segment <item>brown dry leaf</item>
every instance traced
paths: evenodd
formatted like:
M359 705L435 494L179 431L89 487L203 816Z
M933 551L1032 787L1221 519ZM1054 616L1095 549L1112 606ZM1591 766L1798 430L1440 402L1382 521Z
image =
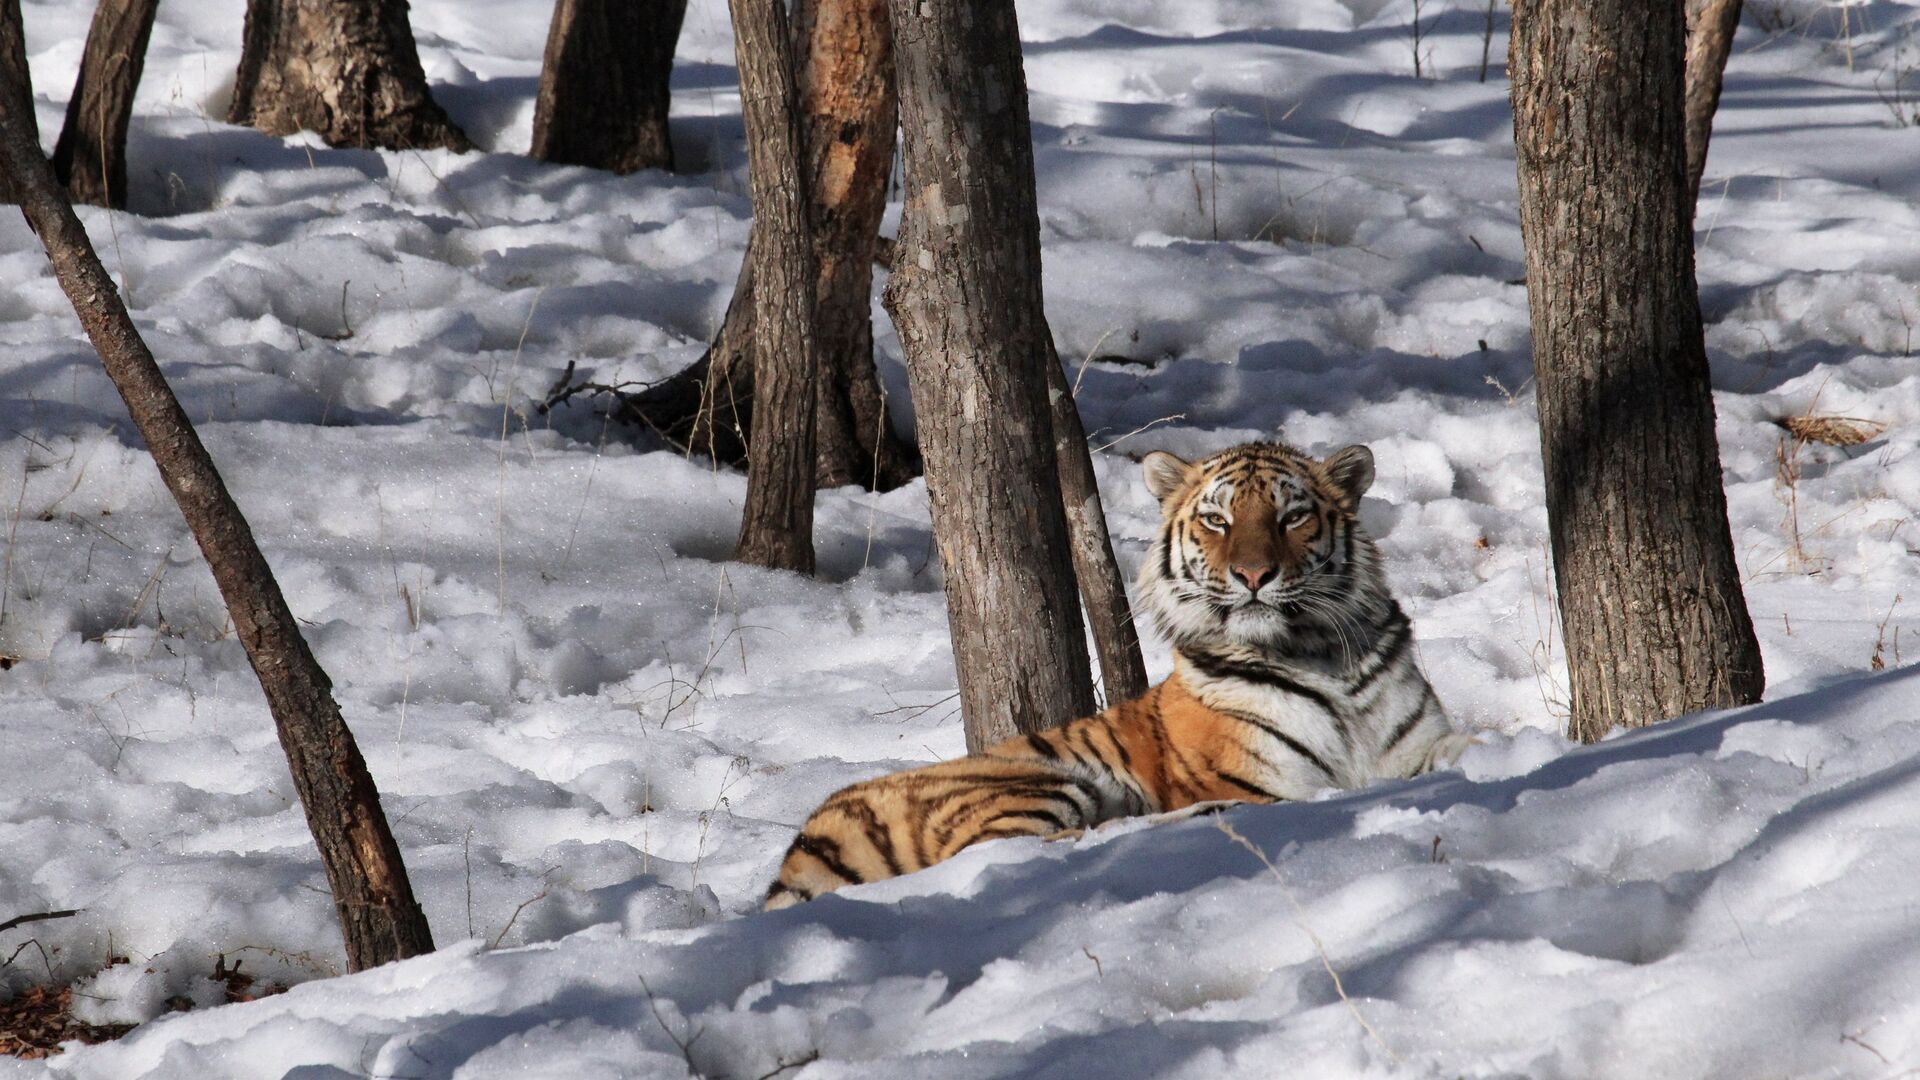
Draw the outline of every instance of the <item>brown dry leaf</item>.
M1804 414L1780 418L1775 422L1801 442L1813 442L1836 446L1850 446L1862 444L1882 434L1889 426L1883 422L1845 416Z

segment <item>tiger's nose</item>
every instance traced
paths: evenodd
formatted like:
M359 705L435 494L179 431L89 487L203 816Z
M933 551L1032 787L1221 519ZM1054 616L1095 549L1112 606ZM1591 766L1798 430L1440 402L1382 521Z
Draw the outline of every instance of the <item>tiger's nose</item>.
M1263 585L1274 579L1278 568L1270 564L1232 564L1231 571L1244 582L1250 590L1257 593Z

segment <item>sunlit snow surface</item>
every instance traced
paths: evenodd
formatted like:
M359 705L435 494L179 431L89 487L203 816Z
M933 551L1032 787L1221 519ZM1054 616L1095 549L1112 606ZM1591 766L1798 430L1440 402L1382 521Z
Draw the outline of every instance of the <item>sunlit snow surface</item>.
M1114 827L1074 843L998 842L922 874L765 917L750 913L795 825L838 785L963 750L924 488L821 494L818 581L728 564L744 479L668 453L642 452L580 404L549 418L528 408L572 361L604 382L656 379L695 358L730 296L749 216L725 4L696 0L681 42L674 111L681 173L618 178L524 159L549 5L528 0L418 0L412 17L436 94L487 153L347 153L222 125L239 43L240 0L163 3L130 146L134 213L83 217L278 572L369 759L442 952L349 979L313 981L342 965L332 907L259 694L195 548L18 216L0 212L0 505L5 546L0 679L0 916L78 907L84 914L0 934L5 987L76 977L88 1019L148 1020L175 994L209 1003L215 955L297 988L282 998L161 1018L122 1041L33 1065L0 1060L0 1076L365 1077L796 1077L1884 1076L1920 1066L1920 690L1902 669L1920 626L1920 366L1908 355L1920 309L1920 131L1896 126L1896 79L1920 62L1906 3L1813 4L1749 3L1702 192L1698 257L1734 537L1770 675L1770 702L1570 752L1559 736L1566 680L1550 596L1499 13L1484 85L1478 3L1423 4L1423 80L1414 79L1407 0L1041 0L1024 3L1050 318L1076 380L1122 561L1137 566L1156 519L1130 457L1278 436L1319 451L1368 442L1381 474L1363 509L1418 630L1421 660L1458 721L1487 734L1457 772L1224 819L1274 860L1275 874L1210 821ZM58 131L91 6L28 0L25 13L43 137ZM1862 447L1800 449L1782 486L1778 418L1812 410L1890 425ZM896 342L882 320L883 378L909 420Z

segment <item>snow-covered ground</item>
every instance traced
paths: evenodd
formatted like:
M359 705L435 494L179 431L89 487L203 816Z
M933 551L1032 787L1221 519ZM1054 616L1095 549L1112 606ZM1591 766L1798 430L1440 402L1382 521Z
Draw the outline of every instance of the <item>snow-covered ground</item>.
M1699 265L1734 535L1769 671L1769 702L1575 750L1557 736L1567 695L1549 584L1499 11L1485 84L1479 3L1422 3L1422 79L1414 78L1411 0L1023 1L1052 326L1075 371L1122 560L1133 568L1155 522L1132 457L1278 435L1316 450L1369 442L1381 475L1364 508L1416 624L1423 663L1459 723L1487 733L1455 773L1224 817L1273 867L1210 821L1114 827L1074 843L997 842L927 872L769 916L750 914L796 824L838 785L963 749L924 488L821 494L816 581L728 564L744 479L669 453L640 451L583 407L543 417L529 405L571 361L607 380L656 378L695 357L729 296L749 216L724 2L695 0L680 47L674 126L682 173L618 178L524 159L548 5L522 0L417 0L412 17L435 92L484 153L341 152L222 125L239 40L240 0L162 4L131 144L134 213L83 216L269 554L368 756L442 952L343 980L331 905L262 702L203 564L23 224L0 213L0 651L19 660L0 676L0 916L75 907L84 914L0 933L0 987L76 979L87 1019L148 1020L175 994L210 1003L217 954L296 989L266 1001L163 1017L116 1043L29 1065L0 1059L0 1076L175 1077L793 1076L1895 1076L1920 1066L1920 691L1900 662L1920 647L1920 368L1909 355L1920 303L1920 132L1898 125L1920 97L1910 3L1749 2L1700 205ZM43 136L58 131L91 5L25 2ZM1862 447L1785 446L1776 419L1814 411L1889 425ZM896 343L882 322L883 377L909 420Z

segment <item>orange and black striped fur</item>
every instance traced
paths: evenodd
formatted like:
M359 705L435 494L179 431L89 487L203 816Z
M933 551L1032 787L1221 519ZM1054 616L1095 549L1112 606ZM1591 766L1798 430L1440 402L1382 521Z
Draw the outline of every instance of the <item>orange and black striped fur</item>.
M1410 624L1387 589L1378 549L1355 519L1359 501L1374 477L1372 453L1362 446L1348 447L1319 462L1283 444L1256 443L1225 450L1193 465L1164 452L1144 460L1146 483L1162 504L1162 528L1138 579L1140 603L1175 647L1175 672L1145 695L1056 729L1008 740L973 756L867 780L836 792L810 817L787 853L765 902L768 909L784 908L846 885L883 879L924 868L984 839L1069 833L1122 816L1170 812L1222 800L1266 802L1302 798L1328 787L1356 787L1376 778L1413 776L1457 756L1467 740L1450 732L1445 714L1412 657Z

